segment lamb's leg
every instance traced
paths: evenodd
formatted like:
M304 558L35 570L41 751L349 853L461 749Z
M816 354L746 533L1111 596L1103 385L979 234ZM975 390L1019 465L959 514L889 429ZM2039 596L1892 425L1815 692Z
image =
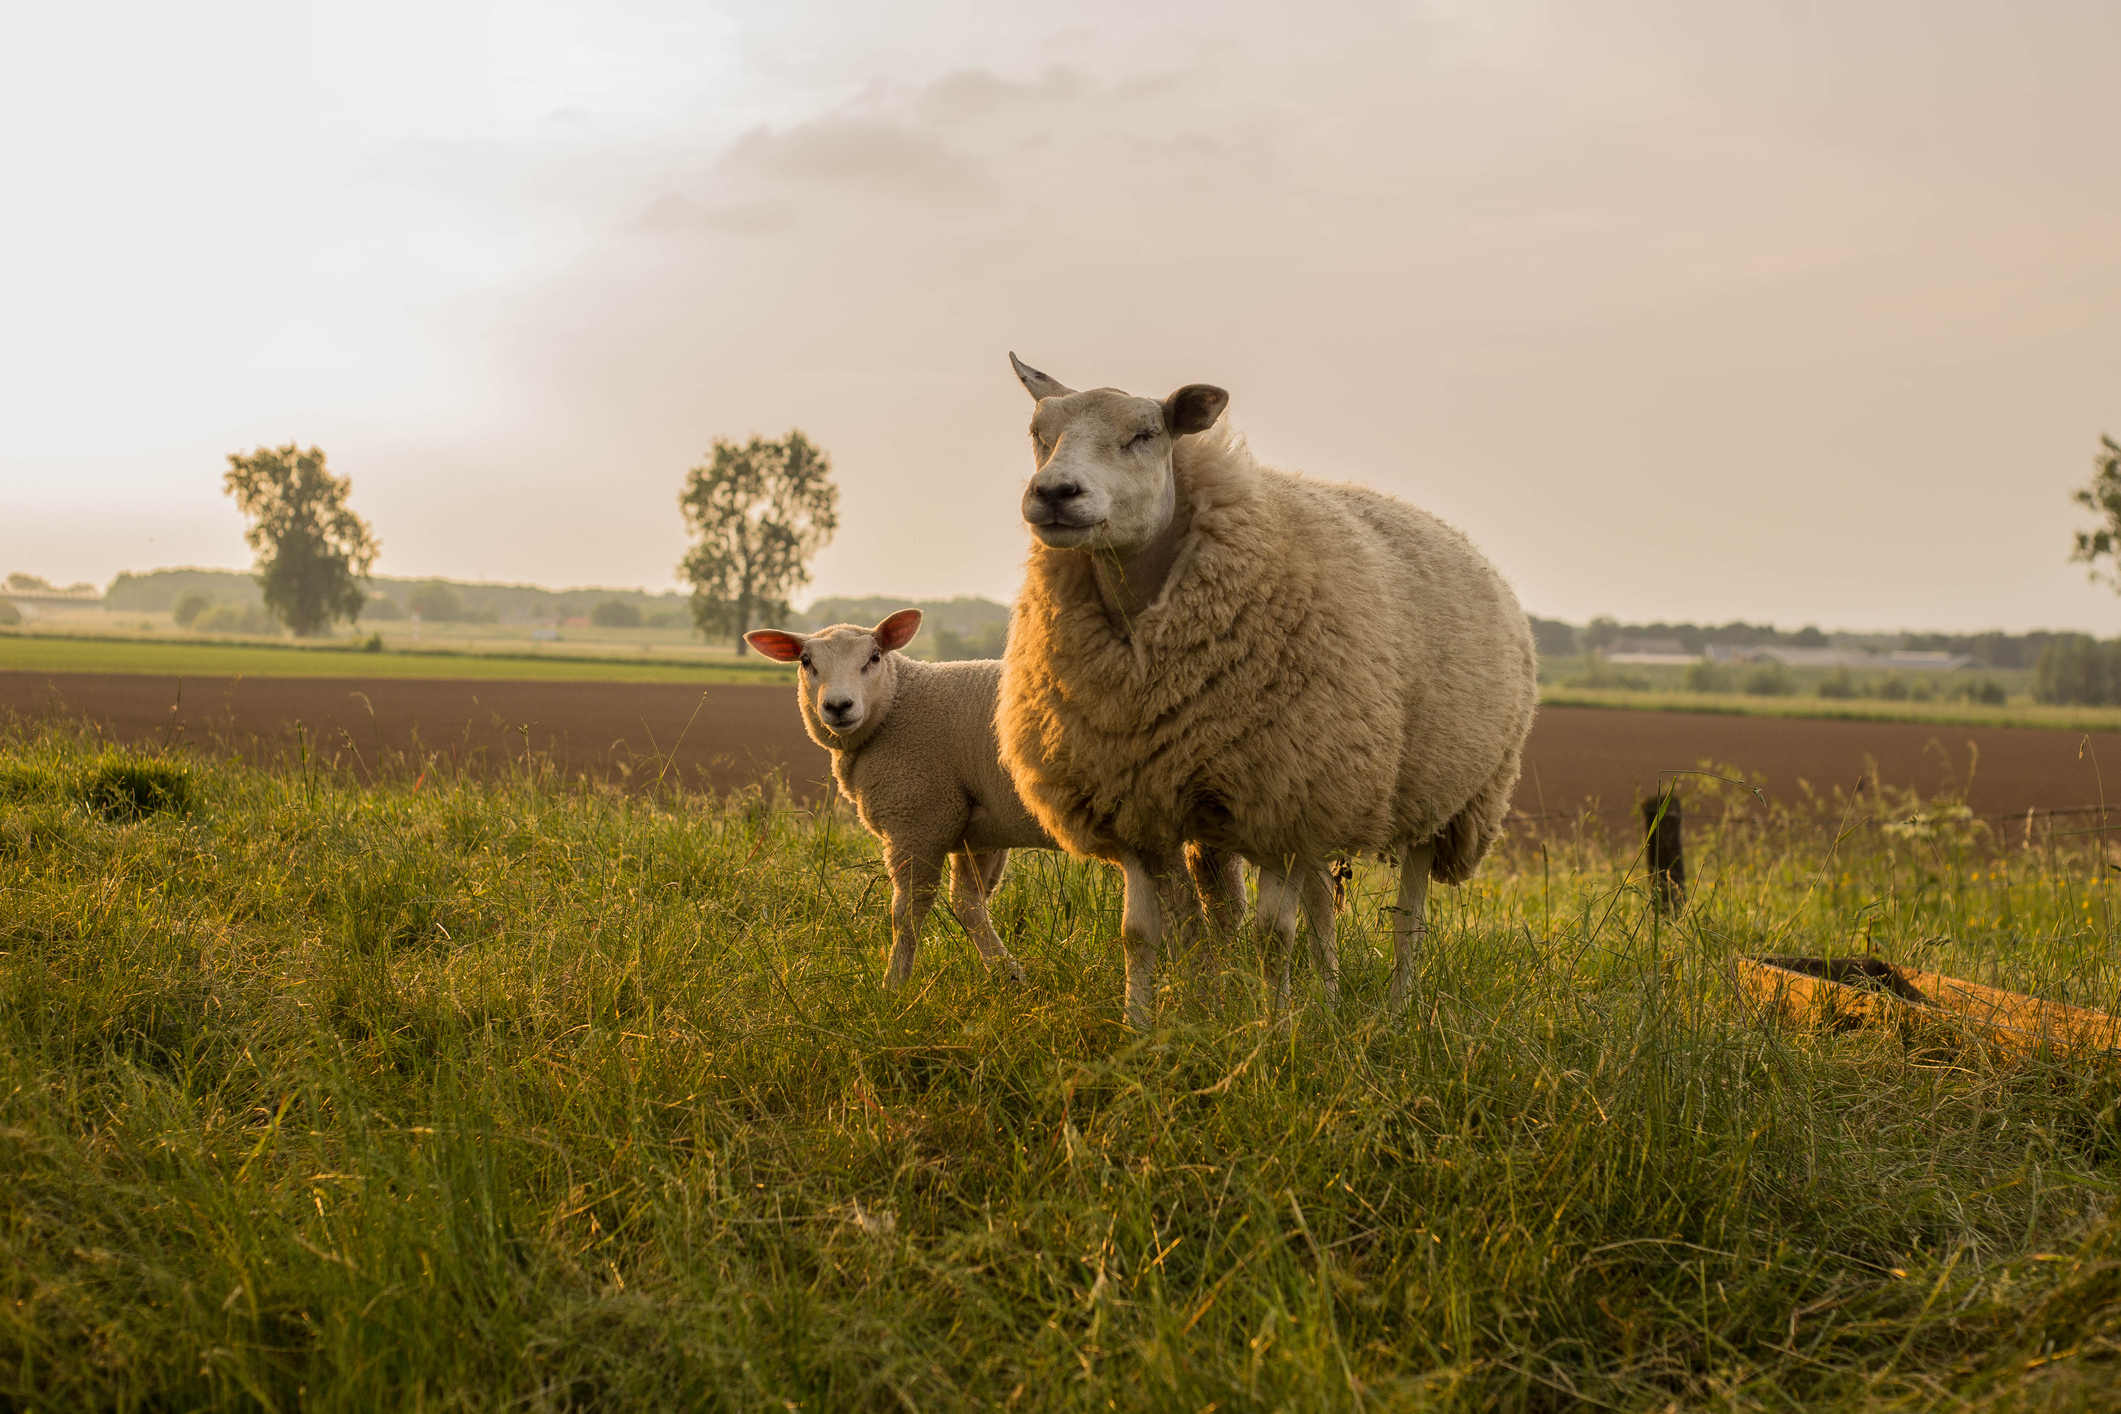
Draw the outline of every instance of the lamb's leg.
M1339 998L1336 936L1337 928L1334 881L1324 868L1314 865L1300 865L1298 876L1305 916L1309 926L1309 947L1321 988L1329 1002L1337 1005Z
M1288 1009L1290 990L1290 961L1297 929L1299 891L1291 876L1291 861L1259 862L1255 923L1260 932L1272 1008L1279 1010Z
M951 856L951 898L956 916L989 966L1001 972L1013 981L1020 983L1025 979L1022 969L995 932L987 907L987 896L1001 872L1001 863L1006 860L1006 851L993 851L976 855L970 849L961 849Z
M886 844L886 863L892 882L892 942L888 956L885 986L896 989L911 975L921 927L931 909L940 880L945 851Z
M1426 899L1435 853L1435 843L1429 842L1402 850L1397 901L1394 916L1395 964L1386 1005L1386 1016L1397 1016L1405 1007L1411 986L1416 957L1426 930Z
M1126 993L1125 1012L1128 1025L1145 1032L1153 1022L1155 962L1167 923L1163 892L1166 881L1161 875L1168 867L1168 861L1150 861L1129 853L1121 861L1125 884L1122 929L1126 966Z

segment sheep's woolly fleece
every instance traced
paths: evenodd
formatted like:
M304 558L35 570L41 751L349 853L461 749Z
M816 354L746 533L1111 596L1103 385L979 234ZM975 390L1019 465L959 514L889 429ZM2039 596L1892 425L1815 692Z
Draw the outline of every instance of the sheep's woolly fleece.
M1499 574L1462 534L1426 513L1375 491L1262 467L1224 421L1175 445L1174 478L1194 517L1161 594L1129 624L1107 617L1089 553L1033 546L1007 644L998 725L1003 757L1027 806L1056 841L1078 854L1115 860L1123 851L1174 850L1189 837L1258 859L1320 860L1332 852L1393 851L1435 839L1434 877L1452 883L1468 877L1503 826L1536 700L1536 660L1526 617Z

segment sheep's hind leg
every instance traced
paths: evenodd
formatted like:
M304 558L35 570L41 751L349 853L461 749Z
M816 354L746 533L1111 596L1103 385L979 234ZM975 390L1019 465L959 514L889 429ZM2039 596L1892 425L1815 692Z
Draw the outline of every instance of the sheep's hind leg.
M955 915L988 965L1019 984L1025 980L1022 968L1000 939L992 924L987 905L987 896L999 880L1007 854L1005 850L974 854L970 849L961 849L951 856L951 898Z
M1151 861L1129 853L1120 860L1125 884L1121 940L1125 951L1126 981L1125 1015L1129 1025L1144 1032L1151 1027L1154 1013L1154 974L1159 948L1169 923L1166 894L1170 861L1166 859Z
M1426 898L1436 851L1433 841L1405 848L1401 855L1397 903L1394 913L1395 963L1386 1005L1386 1015L1396 1017L1405 1007L1411 987L1416 958L1426 931Z
M1193 984L1197 997L1212 1004L1219 1000L1224 951L1239 936L1245 916L1243 862L1237 854L1189 842L1184 851L1187 871L1192 879L1201 921L1199 942L1194 950Z
M933 904L941 876L943 853L906 849L887 850L886 862L893 886L891 910L892 941L888 956L885 987L895 989L907 980L912 970L921 929Z
M1294 867L1278 862L1258 864L1258 894L1255 909L1255 924L1259 930L1271 1010L1287 1010L1290 1000L1290 963L1296 936L1301 891L1291 876Z
M1339 998L1337 955L1337 926L1334 881L1324 868L1313 865L1301 865L1298 880L1308 928L1309 947L1321 988L1330 1003L1337 1005Z

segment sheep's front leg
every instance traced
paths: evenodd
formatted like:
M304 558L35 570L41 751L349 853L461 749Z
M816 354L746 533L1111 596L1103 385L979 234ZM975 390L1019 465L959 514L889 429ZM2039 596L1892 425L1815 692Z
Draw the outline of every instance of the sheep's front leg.
M987 906L987 898L1000 877L1008 852L1000 850L975 855L970 849L960 849L951 856L951 889L952 905L958 919L987 963L1019 984L1024 981L1023 970L994 930Z
M1398 1016L1406 1004L1411 987L1415 960L1426 930L1426 899L1435 853L1433 841L1405 849L1401 855L1397 903L1394 914L1395 964L1386 1005L1386 1016Z
M1309 926L1309 945L1322 990L1329 1002L1337 1005L1339 998L1336 937L1337 927L1334 883L1327 870L1313 865L1299 866L1299 882L1306 920Z
M1153 1022L1155 961L1168 923L1165 894L1170 861L1160 860L1152 862L1130 853L1120 859L1125 883L1122 927L1126 969L1126 1019L1130 1026L1145 1032Z
M886 861L893 888L891 911L892 941L888 957L885 985L893 990L905 982L911 973L921 929L932 907L940 880L945 850L887 845Z
M1272 1007L1279 1010L1288 1008L1290 993L1290 959L1296 936L1300 897L1291 864L1285 861L1259 862L1255 922L1260 931L1263 956Z

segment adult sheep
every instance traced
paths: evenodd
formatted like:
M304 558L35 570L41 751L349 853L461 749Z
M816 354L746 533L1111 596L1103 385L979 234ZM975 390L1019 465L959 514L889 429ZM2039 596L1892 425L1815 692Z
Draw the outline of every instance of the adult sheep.
M1139 1028L1151 1020L1154 963L1175 881L1165 862L1187 838L1243 855L1259 868L1257 915L1277 948L1268 965L1283 999L1300 902L1323 989L1338 996L1332 887L1324 866L1334 855L1373 851L1395 856L1401 865L1389 1012L1405 1006L1431 877L1456 884L1470 875L1503 826L1536 700L1536 658L1526 617L1502 577L1460 532L1381 492L1262 467L1222 418L1229 395L1212 385L1186 385L1161 402L1108 388L1077 392L1010 356L1036 406L1031 423L1035 468L1021 505L1034 539L1005 654L997 722L1002 758L1031 814L1069 851L1118 862L1125 874L1126 1015Z

